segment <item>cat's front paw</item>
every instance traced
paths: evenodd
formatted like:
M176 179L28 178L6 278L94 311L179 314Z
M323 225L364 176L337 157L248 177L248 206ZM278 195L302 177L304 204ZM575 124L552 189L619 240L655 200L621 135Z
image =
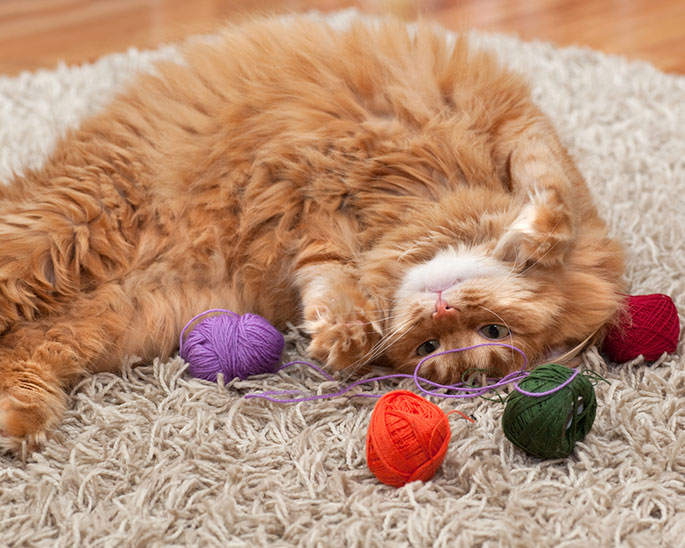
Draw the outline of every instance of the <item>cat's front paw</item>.
M341 370L349 368L362 368L373 356L373 349L380 340L382 332L375 308L369 303L352 307L346 306L341 310L334 302L332 306L321 304L311 311L304 325L311 336L311 341L308 347L308 354L321 363L335 370Z

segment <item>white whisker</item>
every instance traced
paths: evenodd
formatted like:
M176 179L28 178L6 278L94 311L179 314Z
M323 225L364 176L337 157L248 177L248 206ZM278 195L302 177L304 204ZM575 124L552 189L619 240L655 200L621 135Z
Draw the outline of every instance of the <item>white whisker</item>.
M345 379L346 381L348 379L363 365L371 362L379 356L393 344L397 342L414 328L416 326L411 326L408 330L407 328L410 324L412 320L407 320L401 324L390 333L385 335L362 357L346 369L349 373Z
M555 363L563 364L567 361L575 357L584 349L587 344L597 332L597 330L595 330L582 341L573 347L563 354L559 356L550 359L547 361L552 361Z
M535 266L548 254L555 248L557 244L555 243L539 258L536 261L521 272L521 275L525 274L528 270L532 269Z
M409 322L407 321L392 332L384 336L359 360L353 365L361 365L360 362L369 362L378 357L383 352L394 342L392 339L395 335L407 326Z
M509 333L508 340L509 338L509 344L513 345L513 332L510 327L508 323L500 315L484 306L478 304L478 307L492 314L501 321L504 326L508 329ZM511 359L512 363L515 361L514 350L509 348L511 355Z
M534 251L529 256L524 262L524 263L528 261L533 254L534 254L545 244L559 224L561 220L557 220L557 221L550 231L546 234L544 239L540 242ZM539 263L542 259L556 247L557 243L556 241L545 253L532 264L522 271L521 274L522 275L529 270Z

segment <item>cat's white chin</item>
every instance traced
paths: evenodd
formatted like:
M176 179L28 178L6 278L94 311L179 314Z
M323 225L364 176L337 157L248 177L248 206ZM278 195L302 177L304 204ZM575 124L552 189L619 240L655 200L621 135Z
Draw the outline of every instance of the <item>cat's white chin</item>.
M411 267L406 273L396 295L396 302L402 302L406 299L422 294L438 294L466 281L474 278L507 276L511 269L488 254L485 249L474 247L458 247L451 246L438 252L431 260Z

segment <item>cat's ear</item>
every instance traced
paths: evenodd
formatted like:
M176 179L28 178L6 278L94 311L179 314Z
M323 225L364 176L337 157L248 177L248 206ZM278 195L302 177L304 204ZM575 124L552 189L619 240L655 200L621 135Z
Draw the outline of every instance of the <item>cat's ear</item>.
M556 265L562 261L568 249L573 237L572 219L566 203L554 190L546 189L531 193L523 199L514 219L505 229L499 240L494 253L497 258L506 262L513 263L523 269L534 265L542 267Z
M571 179L580 176L572 167L565 153L552 131L528 131L517 142L506 159L503 181L513 196L513 201L519 204L513 220L506 229L497 247L496 254L503 260L515 263L527 268L533 265L547 266L557 264L562 261L574 236L574 214L568 198L572 184Z
M557 264L563 260L575 236L575 227L588 207L590 199L584 182L572 159L560 141L553 127L543 114L534 109L527 109L523 115L502 119L495 151L500 181L512 195L512 201L519 204L509 225L504 232L497 250L502 258L529 266L533 264L543 266Z

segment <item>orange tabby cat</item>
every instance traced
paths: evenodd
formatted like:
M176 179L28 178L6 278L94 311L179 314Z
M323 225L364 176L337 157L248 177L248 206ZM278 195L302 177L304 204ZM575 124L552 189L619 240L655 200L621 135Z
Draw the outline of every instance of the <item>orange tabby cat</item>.
M546 118L532 102L524 81L499 67L490 55L471 51L462 39L451 45L427 26L412 35L397 21L371 28L358 23L343 33L308 19L287 22L258 21L224 31L218 40L185 46L185 64L161 63L155 76L143 76L104 111L62 139L45 165L0 189L0 326L4 332L0 352L0 447L11 449L41 441L59 421L67 400L65 390L87 372L116 370L124 355L169 356L188 317L215 306L261 314L278 327L298 318L311 336L310 355L337 370L375 362L406 372L431 352L488 341L503 341L520 347L532 361L599 336L618 309L623 254L598 216L585 183ZM521 359L506 348L489 347L439 357L425 365L421 374L440 381L456 381L467 367L486 367L504 373L521 366Z

